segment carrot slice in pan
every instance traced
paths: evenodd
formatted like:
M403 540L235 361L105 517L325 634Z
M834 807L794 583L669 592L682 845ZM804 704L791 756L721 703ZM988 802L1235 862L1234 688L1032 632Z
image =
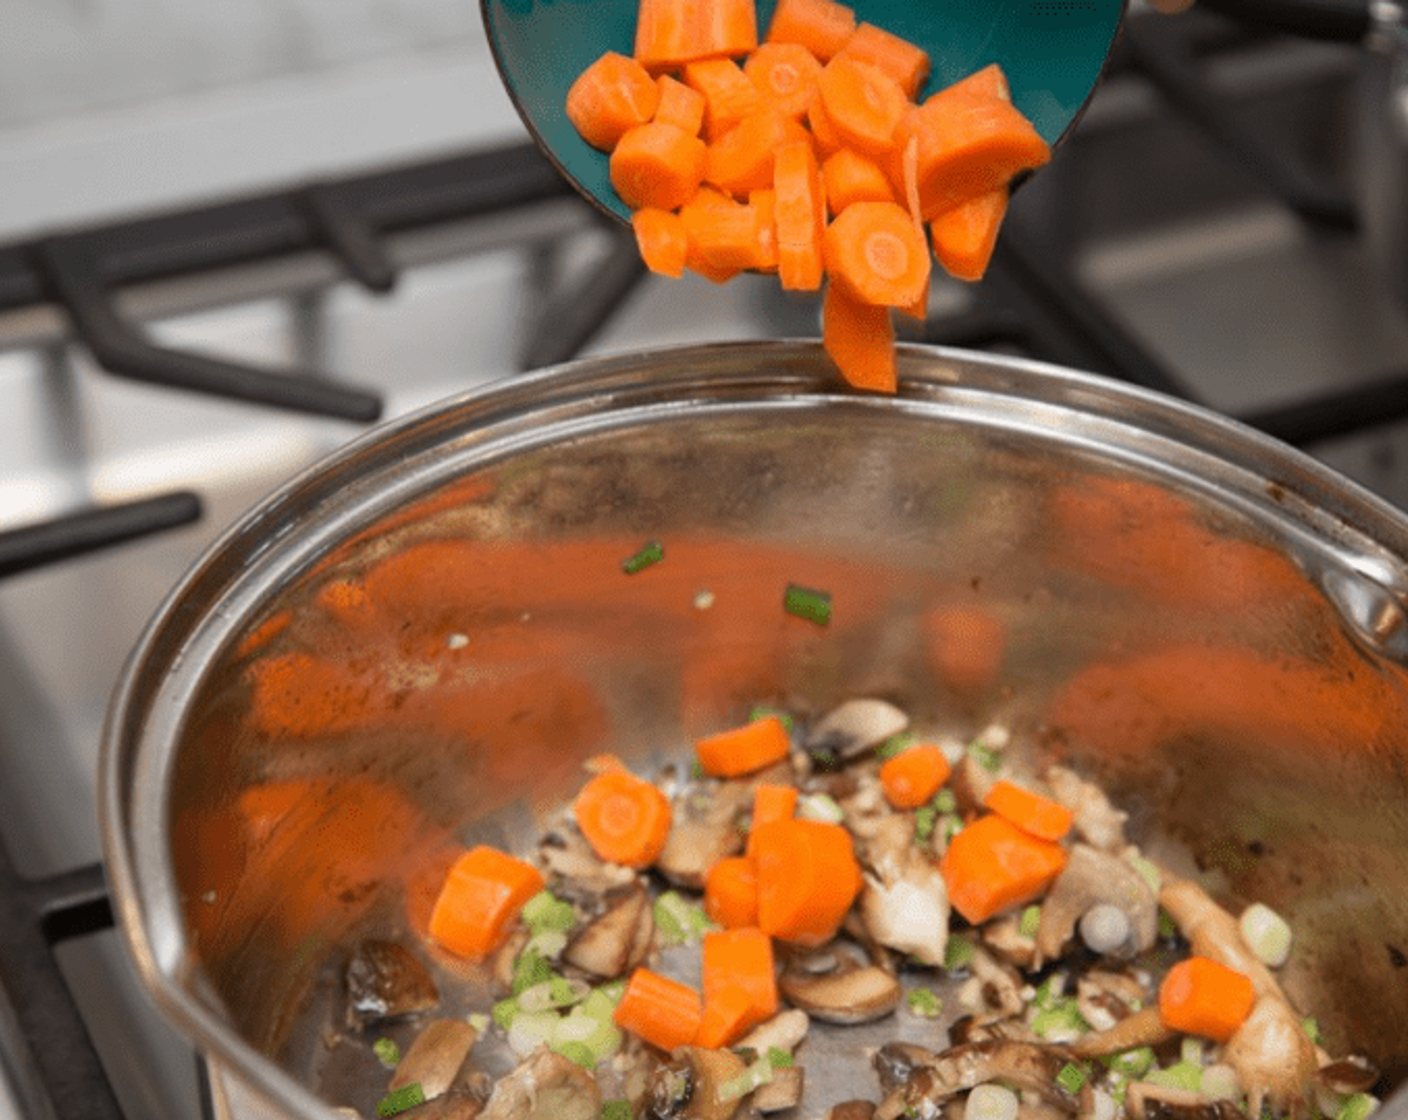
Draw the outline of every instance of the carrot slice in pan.
M862 880L849 833L840 825L802 819L772 821L756 830L753 860L757 875L759 929L772 937L807 946L822 945L835 934L860 889Z
M757 925L758 892L756 875L751 858L743 856L722 858L710 868L705 877L703 903L706 914L712 921L725 928L736 928Z
M764 44L745 61L743 68L745 73L758 89L765 101L787 115L799 120L804 118L816 92L822 65L811 52L799 44L770 42Z
M671 823L671 805L665 794L653 784L622 769L604 771L593 778L581 789L574 804L574 813L577 824L595 852L604 860L634 868L648 867L663 849Z
M934 216L930 223L930 235L936 259L949 274L960 280L975 282L982 279L992 258L1001 226L1007 212L1009 189L1003 186Z
M640 0L636 29L634 56L642 65L650 69L668 69L697 60L722 56L743 56L758 46L755 0Z
M882 764L879 775L883 792L890 804L899 809L915 809L929 801L949 777L951 768L947 758L936 745L919 743L888 759Z
M792 43L803 46L824 64L839 51L856 28L856 18L851 8L834 0L778 0L766 33L766 41Z
M1065 866L1066 851L1057 843L1032 836L1000 815L993 813L979 818L966 826L954 836L940 861L940 871L948 888L951 904L970 924L980 924L1001 911L1027 902L1041 895Z
M1162 1023L1173 1030L1207 1037L1219 1042L1226 1042L1249 1016L1256 1002L1255 986L1249 977L1214 960L1195 955L1178 962L1169 970L1160 986L1158 1007Z
M894 189L881 167L873 160L851 149L843 148L826 157L821 166L828 206L833 215L840 213L854 202L869 201L897 201Z
M686 85L703 96L705 103L703 134L706 140L712 142L727 133L748 115L761 109L764 103L762 95L736 62L730 59L720 58L691 63L683 69L683 80Z
M843 287L856 299L867 303L895 307L911 306L924 292L930 269L929 247L905 210L894 202L856 202L832 220L825 233L825 263L833 283Z
M707 932L702 939L702 989L705 1023L710 1020L710 1008L718 1003L732 1008L735 994L742 997L744 1012L740 1020L732 1012L720 1018L718 1036L698 1043L705 1046L727 1045L742 1035L745 1031L777 1013L779 1000L771 938L758 927L742 927L736 929Z
M823 242L826 220L824 184L812 144L804 141L783 146L776 154L774 184L779 278L783 289L814 291L820 289L823 273Z
M1001 815L1027 832L1042 839L1054 841L1064 837L1073 825L1073 812L1066 806L1002 779L993 785L983 799L983 806Z
M654 207L666 210L677 209L693 196L703 179L708 151L702 140L673 125L652 122L632 128L621 137L610 157L609 171L612 184L620 197L630 208Z
M861 22L842 46L838 54L874 65L884 71L899 84L907 98L914 99L927 81L930 73L930 58L922 48L890 32L869 23Z
M706 774L719 777L735 777L760 770L787 757L790 749L790 740L786 725L776 716L768 715L736 728L697 740L695 745L696 755Z
M479 845L465 852L453 864L434 904L429 923L429 936L452 952L471 959L480 959L496 948L525 903L543 888L544 880L540 872L531 865L489 846Z
M809 142L805 128L796 120L770 105L746 116L729 132L709 145L706 161L705 180L737 196L745 196L749 191L773 187L776 154L784 145Z
M910 103L899 84L885 72L870 64L847 56L843 53L832 59L823 70L818 80L818 96L827 119L841 143L865 154L874 155L886 153L894 145L896 128Z
M696 990L644 967L639 967L633 972L613 1013L613 1020L618 1027L667 1052L692 1042L698 1030L702 1014L702 1000Z
M897 389L897 367L894 347L895 335L890 310L883 306L861 303L834 282L827 285L822 304L822 336L824 348L848 383L857 388L892 393Z
M570 86L566 100L566 112L569 119L588 143L602 151L610 151L627 131L649 121L657 109L660 92L653 77L635 60L615 52L607 52L590 65Z
M632 224L640 252L647 267L654 272L674 278L680 278L685 271L689 245L685 224L678 214L658 208L648 207L633 211Z
M706 105L703 95L698 91L689 87L670 75L660 75L656 80L659 93L657 106L652 119L660 123L673 124L691 135L698 136L702 131Z

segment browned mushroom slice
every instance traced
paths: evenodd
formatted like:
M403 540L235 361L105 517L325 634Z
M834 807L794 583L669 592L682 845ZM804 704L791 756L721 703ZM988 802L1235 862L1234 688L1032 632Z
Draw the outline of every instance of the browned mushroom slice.
M885 861L883 871L877 875L865 874L859 909L868 936L880 945L911 956L928 965L939 966L945 961L950 909L946 884L936 863L910 844L903 858Z
M873 749L892 736L905 731L909 724L909 718L902 710L883 700L868 698L848 700L829 712L809 728L803 743L803 749L820 769L837 767Z
M598 1120L601 1104L600 1088L592 1074L572 1060L540 1048L497 1082L480 1116L484 1120Z
M595 976L610 980L621 976L644 960L654 932L653 912L648 890L638 882L609 892L604 899L605 910L574 934L562 954L562 959L571 965Z
M1047 769L1045 777L1055 799L1073 813L1073 827L1077 837L1101 851L1115 853L1124 847L1124 828L1128 814L1114 808L1100 787L1079 777L1075 772L1060 766L1053 766Z
M1248 1116L1260 1116L1263 1101L1268 1099L1277 1113L1295 1118L1307 1116L1313 1107L1313 1082L1318 1067L1315 1049L1296 1014L1284 1000L1272 995L1261 995L1250 1014L1224 1046L1223 1060L1232 1066L1248 1097Z
M445 1092L411 1108L395 1113L403 1120L475 1120L483 1114L485 1107L485 1090L479 1087L456 1085Z
M344 970L348 1025L352 1027L364 1027L372 1023L405 1017L433 1008L439 1001L437 988L427 969L414 954L397 942L368 938L359 943Z
M1036 938L1038 961L1057 959L1084 916L1101 907L1110 907L1112 917L1123 916L1122 936L1108 934L1092 949L1105 955L1129 956L1152 947L1157 935L1158 901L1148 882L1125 860L1085 844L1076 844L1071 847L1067 863L1054 882L1042 904ZM1083 925L1082 936L1093 936Z
M1144 1082L1130 1083L1127 1093L1128 1113L1136 1120L1244 1120L1243 1115L1231 1101L1211 1098L1196 1092L1152 1085Z
M1103 1057L1141 1046L1155 1046L1175 1036L1175 1032L1164 1025L1157 1006L1150 1006L1127 1016L1108 1029L1085 1034L1071 1044L1072 1051L1082 1057Z
M389 1084L389 1089L394 1091L412 1083L419 1083L426 1099L442 1095L453 1085L478 1036L478 1032L465 1021L456 1019L435 1019L427 1023L404 1053Z
M719 1091L724 1083L743 1074L745 1067L741 1059L730 1050L713 1050L694 1047L682 1047L674 1053L671 1061L656 1072L649 1094L649 1114L659 1120L729 1120L739 1108L740 1098L721 1099Z
M1149 1004L1154 995L1135 977L1126 973L1097 969L1093 969L1077 979L1077 1009L1084 1020L1096 1031L1108 1030L1133 1013L1139 1007Z
M1335 1060L1321 1067L1317 1073L1317 1081L1332 1092L1343 1095L1348 1095L1359 1092L1368 1092L1380 1078L1380 1071L1375 1064L1362 1055L1352 1055L1345 1058Z
M804 1072L801 1066L792 1066L773 1070L770 1080L753 1092L751 1100L753 1107L762 1113L776 1112L795 1107L800 1102L804 1088Z
M958 1045L916 1062L914 1052L920 1048L907 1047L903 1063L910 1068L909 1076L888 1092L876 1111L875 1120L893 1120L906 1115L934 1115L952 1096L993 1080L1036 1094L1042 1102L1072 1117L1078 1111L1079 1097L1062 1086L1056 1077L1073 1055L1069 1050L1054 1045L1008 1040L986 1040ZM885 1082L882 1063L893 1056L891 1043L880 1049L875 1060ZM892 1078L895 1063L890 1062Z
M674 799L671 827L665 844L654 865L655 869L674 884L700 890L709 869L721 859L738 854L743 848L744 836L739 826L743 814L752 801L752 786L740 780L692 784Z
M735 1043L735 1049L750 1049L758 1054L765 1054L773 1048L792 1053L807 1035L810 1024L809 1016L803 1011L793 1008L781 1012L760 1024Z
M779 991L793 1006L822 1021L845 1025L869 1022L883 1017L893 1011L901 999L902 989L895 977L877 965L862 962L849 951L838 945L815 953L801 955L791 960L779 976Z
M857 1099L839 1103L831 1108L827 1116L827 1120L872 1120L875 1110L875 1104L870 1101Z

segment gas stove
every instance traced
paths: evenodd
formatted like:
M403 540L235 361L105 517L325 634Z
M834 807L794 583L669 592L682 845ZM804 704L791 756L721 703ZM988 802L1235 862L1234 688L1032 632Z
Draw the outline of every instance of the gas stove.
M817 304L747 276L725 286L647 276L629 239L571 193L527 141L468 17L428 3L431 19L410 62L318 57L230 88L100 105L54 120L0 119L0 763L0 1119L225 1115L198 1059L140 996L113 932L94 811L97 740L109 692L142 626L187 566L244 508L370 424L504 376L592 353L684 343L818 334ZM989 278L976 287L937 283L915 340L1021 354L1107 375L1203 403L1300 446L1401 507L1408 507L1408 320L1364 231L1353 127L1363 48L1248 31L1207 10L1169 18L1135 8L1102 87L1052 165L1019 190ZM54 29L34 6L36 35Z

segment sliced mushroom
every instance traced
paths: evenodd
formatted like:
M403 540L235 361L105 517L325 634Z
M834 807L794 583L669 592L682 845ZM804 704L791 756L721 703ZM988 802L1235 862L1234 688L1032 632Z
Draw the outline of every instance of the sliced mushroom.
M961 986L957 997L961 1005L979 1014L981 1023L1004 1019L1022 1014L1026 1008L1026 1002L1022 994L1023 978L1013 967L1002 962L981 946L976 945L967 965L972 974Z
M474 1120L483 1115L488 1089L483 1085L455 1085L445 1092L395 1115L406 1120Z
M755 1090L752 1095L752 1104L754 1108L763 1113L775 1112L794 1107L800 1102L804 1088L804 1072L801 1066L792 1066L774 1070L769 1081Z
M909 725L909 717L900 709L885 701L871 698L848 700L829 712L809 728L803 742L803 748L820 770L839 767L873 749L892 736L903 732Z
M352 1027L364 1027L372 1023L401 1018L433 1008L439 1001L438 990L428 971L418 958L400 943L377 939L366 939L359 943L344 970L348 1024Z
M1148 882L1125 860L1086 844L1072 845L1066 865L1053 883L1042 904L1036 938L1038 962L1058 958L1083 917L1097 908L1109 907L1126 918L1128 934L1123 944L1104 951L1104 955L1120 957L1133 955L1152 947L1157 937L1158 900Z
M866 873L859 903L859 912L869 938L886 947L911 956L927 965L938 966L944 962L947 943L950 909L947 888L936 864L909 842L900 853L886 855L879 863L880 870L874 874Z
M1033 937L1021 932L1020 913L1011 913L989 920L981 929L982 942L1001 959L1017 968L1024 970L1032 969L1036 959L1036 943Z
M1130 1083L1127 1093L1127 1108L1134 1120L1244 1120L1243 1115L1231 1101L1210 1098L1200 1093L1153 1085L1143 1082Z
M1330 1091L1342 1095L1369 1091L1379 1079L1381 1072L1375 1064L1362 1055L1352 1055L1331 1062L1321 1067L1317 1073L1317 1081Z
M738 1109L740 1098L720 1100L719 1089L727 1081L742 1074L746 1067L740 1058L730 1050L687 1047L680 1047L674 1054L672 1061L657 1071L650 1088L648 1114L656 1120L729 1120Z
M404 1053L389 1083L389 1089L394 1091L412 1083L419 1083L426 1099L442 1095L454 1084L478 1036L478 1032L465 1021L456 1019L435 1019L427 1023Z
M822 1021L846 1025L874 1021L892 1012L901 1000L902 989L895 977L875 964L861 962L847 950L834 948L793 958L781 973L778 982L780 992L793 1006Z
M1129 974L1093 969L1077 979L1077 1009L1085 1021L1097 1032L1111 1028L1151 1000L1151 994L1139 980Z
M482 1120L598 1120L601 1104L600 1090L593 1075L577 1063L541 1047L497 1082L480 1116Z
M1127 820L1127 814L1113 806L1102 789L1094 783L1086 781L1069 769L1058 766L1050 766L1044 775L1055 799L1073 812L1073 826L1076 836L1097 849L1114 854L1124 847L1124 826Z
M538 849L538 860L553 878L561 880L561 885L555 887L555 892L568 901L590 903L592 899L613 889L630 884L637 877L632 869L603 861L597 856L588 843L575 829L563 828L550 833Z
M666 842L654 865L655 869L674 884L700 890L709 869L719 860L740 853L745 839L739 825L744 813L751 803L752 785L742 780L692 784L672 801L672 823Z
M774 1047L791 1054L806 1037L811 1020L803 1010L792 1008L781 1012L755 1027L734 1045L739 1049L750 1049L758 1054L765 1054Z
M1150 1006L1128 1016L1106 1030L1095 1031L1084 1035L1070 1044L1071 1049L1080 1057L1102 1057L1140 1046L1155 1046L1175 1036L1175 1032L1164 1025L1157 1006Z
M1296 1014L1284 1000L1272 995L1261 995L1250 1014L1224 1046L1223 1060L1232 1066L1248 1095L1248 1116L1260 1116L1263 1101L1268 1099L1277 1112L1294 1118L1308 1115L1313 1105L1313 1081L1318 1068L1315 1049Z
M631 885L608 892L604 900L605 910L572 935L561 956L565 962L597 977L611 979L621 976L643 962L649 950L654 931L653 907L647 889L637 881Z
M916 1061L918 1047L905 1047L897 1062L893 1043L880 1048L875 1060L884 1086L886 1078L884 1065L889 1065L891 1078L898 1064L909 1066L909 1076L889 1090L876 1111L875 1120L893 1120L906 1115L935 1115L949 1099L980 1084L995 1080L1037 1095L1043 1102L1060 1110L1066 1116L1075 1116L1080 1099L1058 1083L1057 1076L1072 1056L1070 1051L1054 1045L1010 1040L987 1040L958 1045Z
M870 1101L857 1099L838 1103L831 1108L827 1115L827 1120L872 1120L875 1110L875 1104Z

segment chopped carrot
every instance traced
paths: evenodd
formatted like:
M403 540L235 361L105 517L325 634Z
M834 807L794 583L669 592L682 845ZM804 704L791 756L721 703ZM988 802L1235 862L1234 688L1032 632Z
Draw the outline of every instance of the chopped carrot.
M613 1013L613 1021L618 1027L667 1052L692 1042L698 1031L702 1013L702 1000L695 989L643 967L638 967L631 975Z
M759 90L766 102L794 119L802 120L815 96L822 65L813 54L800 44L769 42L762 45L744 63L744 72Z
M929 226L932 245L936 259L949 274L960 280L975 282L982 279L992 258L1000 228L1007 211L1009 191L1005 185L934 216Z
M936 745L920 744L909 747L885 761L880 768L879 777L885 797L896 809L916 809L929 801L949 777L952 769L945 755Z
M656 80L659 93L658 103L652 119L660 123L673 124L691 135L698 136L702 131L706 105L703 95L670 75L660 75Z
M708 917L723 928L736 928L756 925L758 920L757 901L757 881L752 860L743 855L719 860L706 873L704 887L703 906Z
M674 278L682 276L686 266L688 251L688 237L684 222L678 214L655 207L642 207L632 213L632 225L641 255L647 267L653 271Z
M739 65L731 59L721 58L692 63L683 69L683 83L703 96L705 104L703 132L704 138L711 142L726 134L747 116L763 107L764 102L761 94Z
M769 783L759 783L755 789L751 818L748 851L752 850L752 831L762 825L774 820L785 820L793 817L798 799L798 792L795 786Z
M767 42L794 43L803 46L819 60L824 63L840 50L856 28L855 12L849 7L834 0L778 0L766 33Z
M693 1040L693 1045L705 1049L720 1049L729 1045L748 1031L752 1022L753 1004L747 992L737 987L725 987L711 997L705 996L699 1028Z
M918 143L918 187L922 214L926 219L1007 185L1017 173L1044 165L1050 158L1050 148L1028 119L1009 102L1000 98L975 95L952 95L941 92L905 115L897 129L896 144L903 145L913 135Z
M878 67L843 54L835 57L826 65L818 79L818 97L827 120L842 143L864 154L877 155L889 151L894 146L896 129L909 104L900 84Z
M698 1045L713 1047L730 1044L752 1027L776 1014L779 1000L771 938L756 926L707 932L702 939L703 1032L706 1025L711 1027L705 1038L698 1039ZM744 1011L740 1019L736 1010L736 994L743 997ZM714 1006L727 1007L727 1012L714 1018L710 1013Z
M1061 840L1069 831L1073 822L1073 812L1060 803L1025 789L1005 779L999 779L983 798L983 805L1033 836L1050 841Z
M704 176L706 181L740 197L755 189L763 189L774 186L775 155L783 146L793 143L809 143L806 129L796 120L770 106L765 106L743 118L734 128L709 145Z
M820 289L823 273L823 241L826 224L825 189L813 147L808 141L784 145L776 154L774 173L776 231L779 278L783 289L813 291Z
M897 201L894 189L881 167L873 160L849 148L843 148L826 157L822 163L822 171L828 206L833 215L839 214L855 201Z
M861 302L892 307L912 305L926 289L930 267L929 248L904 209L894 202L856 202L838 215L826 229L824 241L825 265L833 283L846 289L847 293Z
M908 99L915 99L930 76L930 58L922 48L890 32L862 21L842 46L839 54L873 65L884 71L898 83Z
M687 237L690 229L708 231L711 211L728 210L740 206L737 202L716 188L705 184L679 211L679 215L685 226ZM687 252L686 267L691 271L703 276L715 283L725 283L743 270L739 265L720 265L711 260L706 248L691 237ZM704 240L708 240L707 231Z
M999 64L990 63L953 83L933 95L935 97L946 96L974 95L984 97L994 97L1011 102L1010 86Z
M758 46L755 0L640 0L637 20L634 53L636 60L647 69L671 69L697 60L726 56L743 56Z
M760 770L787 757L790 750L790 741L786 725L776 715L766 715L740 727L698 740L695 745L696 754L706 774L719 777L736 777Z
M778 257L776 223L776 192L773 187L751 191L749 195L749 204L754 213L757 244L757 269L766 272L776 272L778 268Z
M769 822L755 830L753 860L758 882L758 926L767 935L806 946L818 946L834 936L860 889L862 881L849 833L841 825L796 818Z
M616 52L607 52L590 65L570 86L566 100L566 111L569 119L586 141L594 147L604 151L611 151L627 131L650 121L657 108L660 92L655 81L637 61Z
M698 271L733 275L744 269L758 267L765 263L765 246L760 239L758 213L755 207L721 196L719 202L709 199L681 207L680 218L686 232L689 267Z
M584 836L602 859L629 867L642 868L652 863L664 847L671 823L671 809L667 796L654 785L624 770L610 770L594 776L580 791L574 805L575 818Z
M1194 955L1177 962L1166 975L1159 989L1159 1015L1164 1026L1181 1032L1203 1036L1219 1042L1226 1042L1251 1013L1257 998L1252 980L1242 973L1206 957Z
M814 98L808 110L807 121L817 151L823 158L845 148L845 144L828 118L821 97Z
M822 304L822 336L824 349L836 365L847 383L856 388L892 393L897 389L897 367L894 346L894 328L889 308L860 302L833 281L827 285Z
M673 125L651 122L631 129L623 135L611 154L609 168L612 185L625 203L633 209L649 207L671 210L678 208L695 193L703 179L706 165L707 149L702 140Z
M429 922L429 934L437 942L457 955L476 960L481 959L498 946L525 903L544 888L544 878L534 866L488 846L480 845L466 851L453 863L434 903Z
M952 906L971 924L980 924L1001 911L1030 901L1043 893L1065 865L1067 853L1059 844L1032 836L1000 815L993 813L981 817L967 825L954 836L940 861L940 871L947 885Z

